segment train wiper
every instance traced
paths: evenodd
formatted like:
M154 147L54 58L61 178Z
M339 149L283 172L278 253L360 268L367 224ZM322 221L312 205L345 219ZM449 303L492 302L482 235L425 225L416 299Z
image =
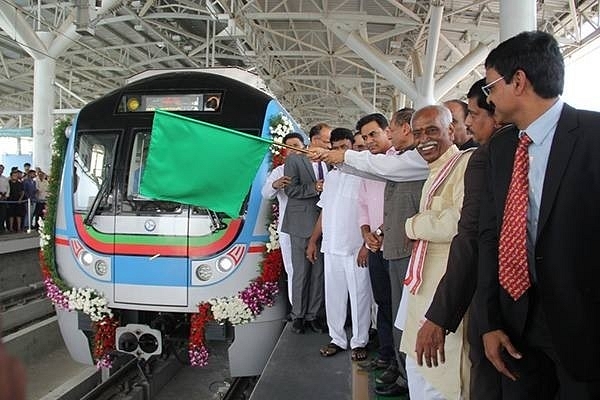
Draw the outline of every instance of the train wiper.
M92 204L90 211L84 220L84 224L90 227L96 214L98 208L104 196L108 193L108 189L110 185L110 179L106 178L103 182Z

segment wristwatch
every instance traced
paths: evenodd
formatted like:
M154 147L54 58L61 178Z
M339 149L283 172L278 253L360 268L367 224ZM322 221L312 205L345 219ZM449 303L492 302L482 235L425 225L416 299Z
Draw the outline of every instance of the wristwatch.
M381 237L385 236L384 235L383 230L382 232L381 228L377 228L375 232L375 234Z

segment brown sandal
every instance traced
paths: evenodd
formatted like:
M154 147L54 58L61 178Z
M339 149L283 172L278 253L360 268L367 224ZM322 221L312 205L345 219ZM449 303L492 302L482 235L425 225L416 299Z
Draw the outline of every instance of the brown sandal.
M320 352L321 356L325 357L329 357L346 350L333 343L330 343L320 348Z
M365 347L358 347L353 349L352 348L351 359L354 361L362 361L366 359L368 355L367 350Z

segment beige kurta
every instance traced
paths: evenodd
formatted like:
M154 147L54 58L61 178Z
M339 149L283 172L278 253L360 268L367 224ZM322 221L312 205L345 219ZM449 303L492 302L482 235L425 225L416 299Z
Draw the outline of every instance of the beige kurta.
M467 152L461 156L444 182L437 190L429 207L426 207L428 192L440 169L459 150L453 146L437 160L429 165L430 173L423 187L419 213L407 220L405 225L408 238L428 240L428 245L423 270L423 282L415 296L406 289L402 295L407 296L407 317L400 347L409 357L416 358L415 349L417 333L424 320L424 316L431 302L438 284L445 272L451 241L457 232L457 227L464 194L464 174L471 152ZM453 400L468 397L470 363L468 357L468 344L466 338L466 330L461 322L456 332L446 336L445 349L445 364L431 368L425 366L418 368L424 379L448 399Z

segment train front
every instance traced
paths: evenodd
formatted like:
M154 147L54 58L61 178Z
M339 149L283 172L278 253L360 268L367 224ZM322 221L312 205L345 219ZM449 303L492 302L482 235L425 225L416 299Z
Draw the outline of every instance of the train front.
M204 72L181 72L155 75L132 83L86 106L74 121L66 150L56 213L55 234L56 268L59 276L71 289L71 296L82 296L80 305L70 303L70 311L57 307L60 329L71 356L79 362L91 364L108 355L98 353L99 316L93 314L108 310L113 317L104 321L116 325L114 349L144 359L167 353L186 354L190 348L190 325L198 321L199 304L211 304L215 307L230 308L230 318L223 324L201 325L206 334L204 339L229 340L229 363L231 376L259 375L281 332L286 311L285 296L277 296L274 306L264 308L248 323L236 323L236 301L260 275L271 212L270 204L261 198L260 190L270 166L270 157L264 158L238 215L233 217L204 207L146 197L140 193L140 182L149 148L154 110L161 109L253 135L270 138L269 121L285 112L270 96L252 86L226 76ZM173 172L164 177L165 188L179 180L185 182L190 174L203 174L193 164L172 165ZM212 153L220 149L205 149Z

